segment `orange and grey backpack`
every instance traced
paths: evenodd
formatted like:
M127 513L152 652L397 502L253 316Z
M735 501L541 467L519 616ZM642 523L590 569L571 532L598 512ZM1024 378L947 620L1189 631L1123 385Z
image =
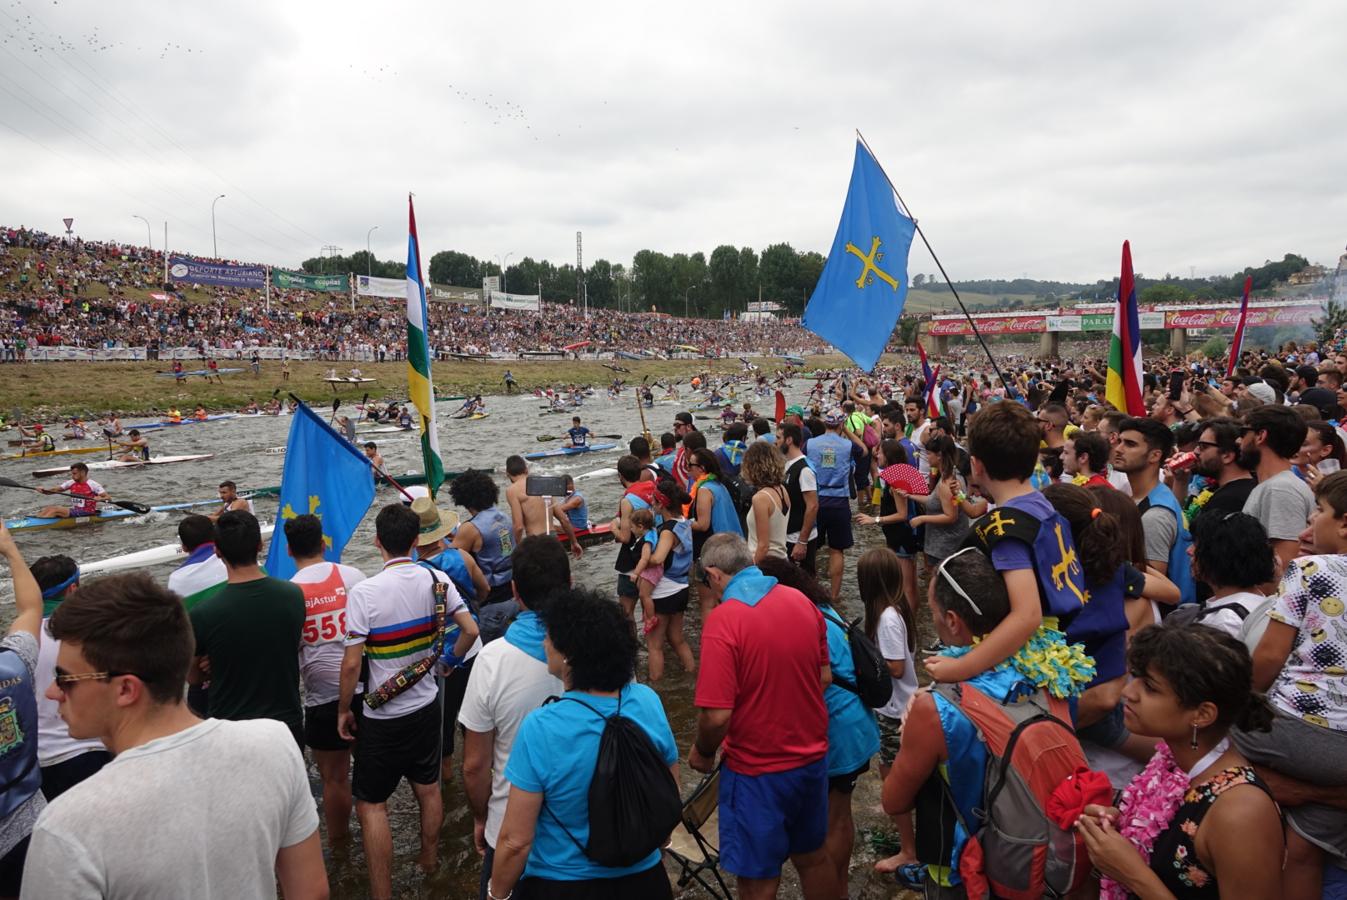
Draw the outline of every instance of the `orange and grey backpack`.
M959 859L959 873L969 898L1006 898L1012 900L1062 896L1084 885L1092 868L1083 840L1076 832L1061 828L1047 813L1048 800L1059 785L1087 764L1074 732L1067 703L1040 690L1017 701L1002 703L967 683L949 684L937 683L931 689L961 711L973 725L989 753L981 805L977 811L983 822L976 829L966 822L943 779L939 779L947 799L969 837Z

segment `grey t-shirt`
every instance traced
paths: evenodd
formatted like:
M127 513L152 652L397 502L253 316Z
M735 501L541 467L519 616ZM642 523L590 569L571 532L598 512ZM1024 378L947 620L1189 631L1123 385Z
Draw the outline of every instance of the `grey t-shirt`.
M1257 485L1250 494L1242 511L1257 518L1267 531L1269 540L1296 540L1306 527L1310 515L1314 508L1315 502L1312 490L1291 470L1286 470Z
M183 731L122 752L100 772L66 792L45 809L32 833L21 894L24 900L223 898L242 900L277 897L275 866L278 850L301 842L317 831L318 819L300 752L287 726L272 719L233 721L209 719Z
M29 834L46 804L40 789L0 823L0 857L4 856ZM12 651L19 655L28 671L31 685L37 663L38 651L38 641L33 635L25 631L18 631L0 640L0 648ZM37 733L25 736L30 740L36 742ZM36 753L35 743L30 752Z
M1167 565L1178 534L1177 520L1171 511L1161 506L1151 506L1142 513L1142 522L1145 539L1145 551L1147 560Z

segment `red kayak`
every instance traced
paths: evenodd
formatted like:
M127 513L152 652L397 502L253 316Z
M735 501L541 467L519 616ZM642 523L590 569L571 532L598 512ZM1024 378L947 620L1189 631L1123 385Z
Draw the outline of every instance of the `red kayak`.
M576 535L582 547L586 548L613 541L614 537L611 531L611 523L599 524L590 528L576 531ZM564 544L569 542L566 534L558 531L557 536Z

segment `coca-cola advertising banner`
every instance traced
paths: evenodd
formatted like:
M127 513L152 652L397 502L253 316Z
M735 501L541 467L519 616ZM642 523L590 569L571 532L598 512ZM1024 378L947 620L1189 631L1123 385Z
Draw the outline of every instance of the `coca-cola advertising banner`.
M1239 308L1224 310L1185 310L1168 312L1165 316L1165 329L1227 328L1232 329L1237 326L1239 318ZM1315 306L1298 306L1294 307L1254 308L1249 310L1247 327L1282 326L1311 324L1319 309Z
M1046 329L1048 318L1044 315L1031 315L1027 316L1012 316L983 319L978 319L978 330L985 335L1043 333ZM974 333L967 319L954 319L950 320L933 321L929 333L934 336L947 336L970 335Z

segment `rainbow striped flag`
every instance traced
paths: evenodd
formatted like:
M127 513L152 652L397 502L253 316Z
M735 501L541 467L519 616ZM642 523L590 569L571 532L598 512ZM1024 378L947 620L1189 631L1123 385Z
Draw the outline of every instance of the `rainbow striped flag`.
M1142 390L1142 356L1137 298L1129 241L1124 241L1122 249L1122 264L1117 305L1115 310L1106 381L1106 400L1117 409L1131 416L1145 416L1146 412Z
M445 479L444 470L437 434L431 375L431 356L428 340L428 313L412 197L409 193L409 235L406 288L408 333L407 350L409 396L419 415L421 448L427 487L433 497Z
M1252 281L1251 276L1246 276L1243 292L1240 315L1230 347L1226 377L1229 378L1233 376L1241 356L1249 307L1249 303Z

